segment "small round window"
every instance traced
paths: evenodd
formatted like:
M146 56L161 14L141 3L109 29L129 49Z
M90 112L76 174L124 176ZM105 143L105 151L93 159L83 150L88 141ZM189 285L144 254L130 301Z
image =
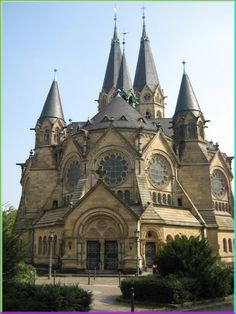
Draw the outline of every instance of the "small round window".
M170 168L166 159L162 156L158 154L154 154L156 155L153 155L148 164L148 175L151 182L155 187L160 189L164 187L169 183L170 179Z
M220 199L223 198L226 193L226 184L224 176L221 171L217 170L214 170L211 175L211 183L212 191L214 195L215 196Z
M72 161L69 166L67 171L66 178L67 187L71 190L73 190L76 186L79 180L81 172L80 169L80 165L78 161Z
M99 174L106 183L110 185L117 185L121 183L126 179L128 171L128 163L123 154L119 153L109 153L102 157L99 162L98 167L98 172Z

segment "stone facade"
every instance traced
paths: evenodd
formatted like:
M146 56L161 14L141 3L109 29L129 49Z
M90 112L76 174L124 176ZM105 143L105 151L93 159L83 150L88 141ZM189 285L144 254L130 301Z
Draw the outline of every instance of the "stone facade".
M34 150L22 166L22 195L17 217L16 228L24 230L23 239L28 245L28 261L39 266L47 266L51 249L54 266L64 271L82 271L95 268L102 271L117 270L132 272L152 266L152 260L161 243L182 234L206 237L218 256L227 263L233 263L233 197L231 187L232 174L231 169L231 158L220 151L218 145L206 140L204 132L205 121L188 77L184 71L175 113L172 118L165 118L164 107L164 92L161 88L151 53L149 41L144 24L139 57L133 90L136 100L131 101L124 85L125 96L116 92L116 82L118 78L117 66L122 63L118 38L115 30L110 55L119 56L115 63L109 60L103 89L100 94L99 112L90 121L78 123L65 124L57 82L53 81L41 115L36 124L35 131L36 137ZM151 68L145 73L137 69L148 61ZM106 90L112 73L116 75L111 85L111 90ZM123 69L122 75L128 75L128 68ZM116 72L112 68L116 64ZM139 78L141 72L143 77Z

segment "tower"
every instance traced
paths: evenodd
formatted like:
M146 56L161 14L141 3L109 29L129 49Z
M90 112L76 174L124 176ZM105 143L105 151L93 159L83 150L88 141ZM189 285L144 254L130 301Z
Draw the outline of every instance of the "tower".
M135 106L137 110L148 119L163 118L164 116L164 97L159 80L154 60L152 54L149 38L146 32L145 15L143 11L143 27L139 53L135 76L134 81L134 90L136 94L139 99L139 105Z
M115 13L114 21L115 21L113 37L111 43L111 47L105 74L102 90L99 95L99 105L98 107L99 111L108 103L110 102L115 92L117 87L117 83L120 69L122 57L120 46L120 42L117 33L117 27L116 25L117 17Z
M175 112L173 118L174 143L174 147L176 152L180 159L185 161L189 160L193 161L195 159L200 157L199 154L202 156L202 161L206 161L206 157L203 155L207 156L206 144L204 130L205 123L207 122L204 118L189 78L185 70L185 61L183 61L184 69L178 97ZM200 147L198 156L193 151L193 147Z

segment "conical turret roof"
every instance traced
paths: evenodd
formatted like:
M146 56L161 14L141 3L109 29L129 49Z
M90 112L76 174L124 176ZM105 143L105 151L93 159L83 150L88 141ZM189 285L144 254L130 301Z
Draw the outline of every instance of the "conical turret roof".
M117 89L119 89L124 91L127 93L132 89L132 85L129 71L126 59L125 52L123 52L123 54L120 68L119 73L117 84Z
M117 33L116 22L115 24L113 37L111 43L111 47L108 60L105 76L102 89L107 93L111 90L112 87L116 87L120 68L122 56L121 52L119 39Z
M155 90L157 86L160 86L160 84L156 68L151 49L149 39L146 32L145 18L143 15L143 29L140 46L139 54L138 59L135 76L134 83L134 89L140 91L145 87L146 84L153 92Z
M190 111L197 115L201 112L201 110L196 97L190 81L188 76L185 71L184 71L180 87L177 103L175 112L175 116L177 113L184 114Z
M42 111L40 117L38 121L41 122L45 119L48 118L53 122L56 120L54 119L59 119L63 121L63 123L65 123L64 118L59 91L58 85L55 79L53 81L47 97Z

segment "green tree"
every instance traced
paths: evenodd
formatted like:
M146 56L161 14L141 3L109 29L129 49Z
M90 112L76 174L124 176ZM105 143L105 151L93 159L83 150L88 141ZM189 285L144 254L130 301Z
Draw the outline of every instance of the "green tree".
M15 277L17 272L17 266L24 258L24 252L22 244L20 240L20 234L13 230L17 212L17 210L11 207L2 213L3 229L3 274L5 280Z
M192 277L200 276L207 271L207 272L217 263L217 258L207 240L203 238L190 236L192 237L188 238L183 235L172 240L167 241L167 243L163 244L158 253L155 260L158 266L158 269L161 275L168 275L173 274L186 275Z

